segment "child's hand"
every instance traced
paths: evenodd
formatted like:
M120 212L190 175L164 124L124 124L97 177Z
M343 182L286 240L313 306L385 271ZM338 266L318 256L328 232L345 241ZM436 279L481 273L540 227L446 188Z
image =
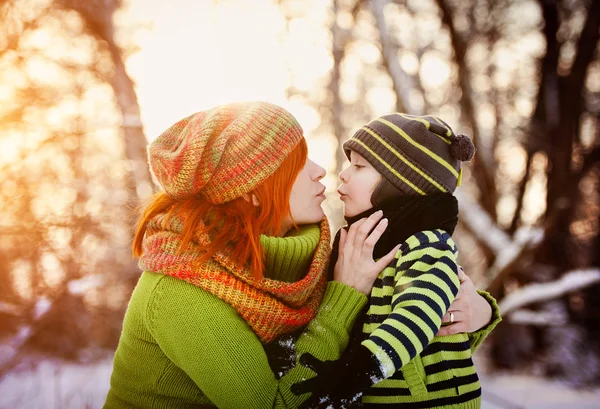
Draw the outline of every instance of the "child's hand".
M460 289L455 299L449 308L447 313L442 317L442 322L452 324L441 327L436 336L449 335L464 332L473 332L479 330L490 322L492 315L492 309L486 299L478 294L470 278L464 272L460 266L459 271ZM452 317L449 313L452 312Z
M338 259L334 269L334 279L352 287L366 295L370 293L373 283L379 274L393 259L400 245L395 248L389 253L377 261L373 261L373 248L387 227L388 223L387 219L380 220L383 215L382 210L374 213L368 218L359 220L350 227L347 233L343 228L340 233L340 238Z
M292 385L291 392L299 396L311 392L311 396L300 405L299 409L325 409L329 408L346 409L362 407L361 398L364 392L374 384L384 379L379 360L365 347L359 344L354 347L350 346L342 355L339 360L331 361L321 361L309 353L302 354L299 360L300 364L315 372L315 376Z

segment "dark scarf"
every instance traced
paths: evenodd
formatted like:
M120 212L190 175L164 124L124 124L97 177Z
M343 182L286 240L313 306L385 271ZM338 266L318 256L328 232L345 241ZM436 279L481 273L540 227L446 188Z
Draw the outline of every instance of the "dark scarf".
M345 218L348 225L342 228L346 228L362 218L367 217L378 210L382 210L389 223L387 228L375 246L373 257L377 259L385 255L397 245L403 242L415 233L428 230L442 229L452 236L458 221L458 201L450 192L436 195L414 196L404 196L386 200L380 205L371 208L355 216ZM337 231L332 248L331 260L329 265L328 280L333 280L333 270L338 257L340 231Z

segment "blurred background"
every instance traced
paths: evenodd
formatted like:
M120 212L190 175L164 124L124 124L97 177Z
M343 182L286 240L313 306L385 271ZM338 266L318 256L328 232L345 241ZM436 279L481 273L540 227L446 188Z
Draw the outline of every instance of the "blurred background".
M112 363L128 298L141 272L129 253L136 206L155 189L146 165L145 146L179 118L233 100L265 100L285 106L300 120L309 142L310 157L328 169L326 210L335 229L341 225L341 204L334 190L345 158L338 146L373 117L394 111L439 115L457 131L471 136L479 152L466 169L458 194L462 215L456 235L462 264L479 289L487 289L499 300L504 319L478 353L477 363L483 379L484 408L600 408L600 0L87 0L0 0L0 408L101 408L107 391Z

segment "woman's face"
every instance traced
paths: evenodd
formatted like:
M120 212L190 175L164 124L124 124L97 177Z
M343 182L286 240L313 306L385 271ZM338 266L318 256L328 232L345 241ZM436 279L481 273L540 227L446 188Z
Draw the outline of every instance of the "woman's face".
M381 179L381 174L374 169L358 152L350 151L350 164L338 175L342 183L338 190L341 199L344 204L344 216L349 217L357 215L373 207L371 200L372 193Z
M323 219L324 215L321 205L325 198L325 187L320 181L326 174L326 170L308 158L305 165L296 178L291 191L290 198L290 212L294 222L298 225L317 223ZM286 232L292 225L292 220L289 218L284 221L282 228L282 232Z

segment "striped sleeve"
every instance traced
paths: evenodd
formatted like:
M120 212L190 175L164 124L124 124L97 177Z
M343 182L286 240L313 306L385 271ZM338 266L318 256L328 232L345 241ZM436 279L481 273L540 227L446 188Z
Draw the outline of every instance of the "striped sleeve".
M389 377L422 352L439 330L443 316L456 296L459 288L458 269L456 261L456 249L449 235L441 230L420 232L410 237L401 247L399 251L400 256L395 263L395 274L391 313L370 335L362 344L379 359L384 377Z

